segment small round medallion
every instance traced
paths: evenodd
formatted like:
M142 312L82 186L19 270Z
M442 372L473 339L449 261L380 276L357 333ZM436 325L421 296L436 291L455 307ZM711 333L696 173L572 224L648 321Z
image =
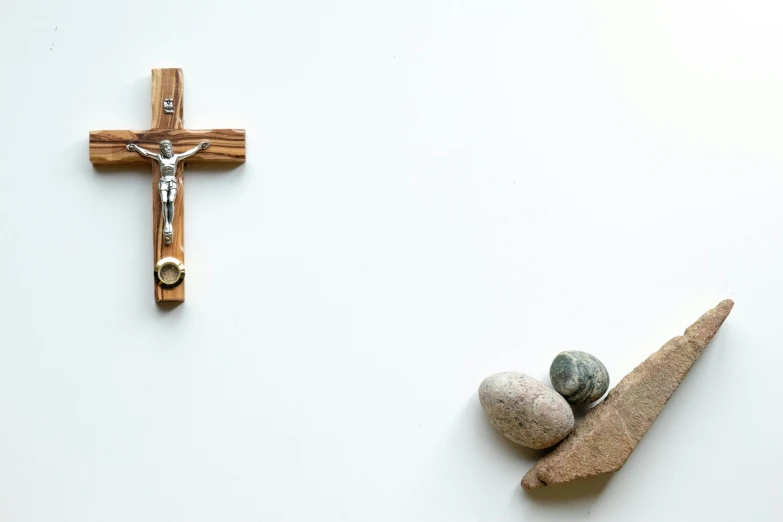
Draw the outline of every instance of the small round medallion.
M161 287L168 289L175 288L183 282L185 275L185 268L183 263L174 257L167 257L161 259L156 263L154 273L156 283Z

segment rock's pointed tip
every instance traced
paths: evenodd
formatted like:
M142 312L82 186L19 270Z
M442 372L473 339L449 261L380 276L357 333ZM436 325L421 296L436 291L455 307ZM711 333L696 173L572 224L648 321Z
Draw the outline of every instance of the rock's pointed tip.
M719 321L718 327L720 327L725 320L726 320L733 308L735 303L732 299L725 299L720 303L716 306L715 311L720 318L720 323Z
M698 339L706 344L717 332L729 315L734 305L734 301L730 299L726 299L705 313L685 331L685 335Z
M537 474L537 469L534 467L524 476L521 482L521 486L526 490L529 490L548 485L540 480Z
M735 303L732 299L725 299L720 303L716 306L716 310L725 311L725 312L726 317L730 313L733 308Z
M734 305L734 301L730 299L725 299L719 303L712 309L705 313L703 317L711 316L716 317L720 320L721 324L727 317L732 310Z

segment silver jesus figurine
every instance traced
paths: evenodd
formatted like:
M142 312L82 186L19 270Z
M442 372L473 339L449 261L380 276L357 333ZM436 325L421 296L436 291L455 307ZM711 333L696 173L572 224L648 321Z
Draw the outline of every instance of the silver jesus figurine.
M163 214L164 224L163 235L165 244L171 244L173 236L174 205L178 188L178 183L176 177L176 167L179 161L186 159L209 147L209 143L205 141L200 142L196 147L179 154L174 154L172 145L169 140L161 140L160 145L160 154L154 153L138 146L134 143L129 143L126 147L128 151L134 151L147 158L153 159L159 162L161 170L161 175L158 186Z

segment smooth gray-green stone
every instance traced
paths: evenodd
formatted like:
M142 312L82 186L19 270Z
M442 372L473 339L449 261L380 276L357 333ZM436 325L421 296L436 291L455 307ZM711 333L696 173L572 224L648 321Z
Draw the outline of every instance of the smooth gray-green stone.
M550 366L550 378L554 388L559 393L571 404L588 404L594 402L603 396L609 386L609 375L604 365L595 357L586 352L576 351L565 351L557 355Z

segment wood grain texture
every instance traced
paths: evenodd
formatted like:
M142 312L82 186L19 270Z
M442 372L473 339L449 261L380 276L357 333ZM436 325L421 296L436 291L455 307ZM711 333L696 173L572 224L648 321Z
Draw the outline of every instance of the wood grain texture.
M91 131L89 137L89 148L90 160L93 165L143 165L150 162L135 152L127 151L126 146L131 141L142 147L157 152L161 140L166 139L171 140L175 153L180 153L197 145L202 141L209 141L210 147L187 159L188 164L210 163L236 165L245 163L245 131L240 129L190 130L173 130L155 129L144 131L118 130L105 130Z
M184 247L184 199L185 189L184 168L186 163L209 163L237 165L245 162L245 131L240 129L184 130L184 77L181 69L152 69L152 117L151 130L144 131L116 130L91 131L89 137L89 156L93 165L151 165L153 173L153 265L163 257L173 257L185 264ZM162 208L158 188L161 167L157 161L144 158L139 153L127 151L126 147L131 141L152 152L158 152L160 142L165 139L171 140L175 154L192 148L202 141L208 141L211 146L177 165L176 174L178 184L173 225L174 235L172 243L167 246L163 240L163 223ZM185 281L175 288L166 289L154 284L156 302L180 302L185 300ZM169 114L164 111L164 101L167 97L173 99L173 112Z
M152 90L151 94L152 112L151 129L184 129L184 109L183 105L184 93L184 79L183 70L176 68L167 69L152 69ZM163 100L167 98L172 98L174 103L173 113L169 114L165 113L163 107Z
M173 225L174 234L172 243L167 246L163 240L163 221L162 206L158 191L158 184L160 176L160 165L155 161L152 166L153 174L152 184L153 188L153 265L165 257L173 257L185 264L184 239L184 198L185 190L184 167L183 163L178 164L176 170L176 176L178 183L178 189L175 201L175 209ZM156 302L182 302L185 298L185 280L175 288L166 289L154 284Z
M160 132L161 139L168 139L171 130L180 130L184 127L183 116L184 80L182 69L152 69L152 118L151 129L159 131L164 128L166 132ZM170 255L185 264L184 244L184 163L178 163L176 170L178 185L173 222L174 234L171 245L165 245L163 238L163 216L158 187L158 181L161 175L159 162L146 160L152 164L153 176L153 266L163 257ZM185 300L185 280L175 288L166 289L154 284L156 302L181 302ZM172 98L174 101L173 114L165 114L162 101L166 98ZM151 150L159 147L160 139Z

